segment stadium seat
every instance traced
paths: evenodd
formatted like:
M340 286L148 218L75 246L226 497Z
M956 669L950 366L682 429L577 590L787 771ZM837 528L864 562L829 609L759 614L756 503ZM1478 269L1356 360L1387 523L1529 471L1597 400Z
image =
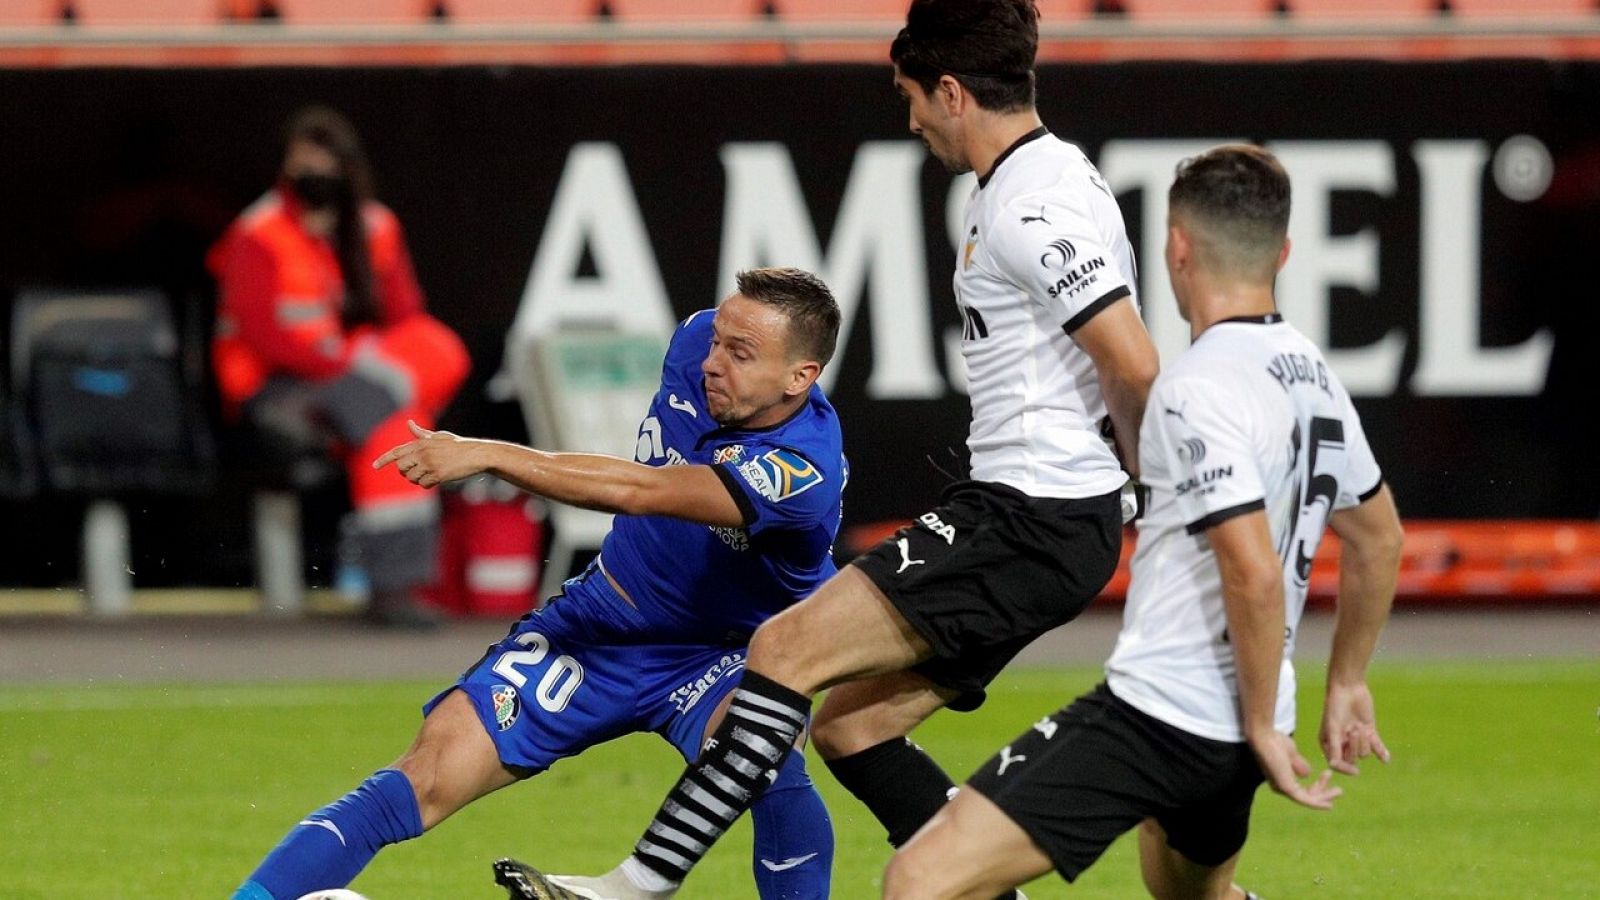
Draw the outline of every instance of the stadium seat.
M608 6L617 22L707 22L754 21L760 19L766 6L765 0L609 0Z
M166 296L155 290L32 290L17 295L12 312L10 391L26 417L43 483L56 493L87 499L83 531L83 572L92 610L116 616L130 610L129 525L123 498L133 495L207 492L213 479L214 447L198 403L199 392Z
M1600 6L1593 0L1451 0L1452 12L1464 17L1503 17L1515 16L1523 18L1548 16L1571 17L1595 16L1600 15Z
M779 18L787 21L807 22L891 21L903 24L909 0L784 0L773 0ZM1082 19L1089 15L1094 5L1094 0L1037 0L1042 23L1051 24Z
M1121 0L1126 14L1132 20L1154 20L1163 21L1186 20L1190 22L1202 22L1215 18L1241 19L1264 18L1274 14L1277 6L1275 0Z
M1051 25L1083 19L1093 14L1094 0L1037 0L1042 25Z
M61 23L62 7L61 0L4 0L0 5L0 27L37 26L57 25Z
M76 22L84 26L175 25L214 25L223 21L228 11L227 5L219 0L71 0Z
M853 0L849 3L838 0L775 0L775 6L779 18L786 21L802 22L887 21L904 22L909 0Z
M436 3L432 0L270 0L284 23L300 25L378 24L391 23L421 23L429 20Z
M1412 20L1429 18L1439 14L1439 0L1290 0L1289 4L1291 16L1303 20L1338 20L1368 24L1381 24L1388 20Z
M198 373L193 370L166 296L153 289L119 290L33 289L18 294L12 312L11 391L28 416L45 480L53 490L82 495L115 494L131 491L191 492L208 486L213 449L198 403Z
M458 23L479 24L579 24L594 22L600 0L541 0L531 3L526 0L445 0L445 7L450 21Z

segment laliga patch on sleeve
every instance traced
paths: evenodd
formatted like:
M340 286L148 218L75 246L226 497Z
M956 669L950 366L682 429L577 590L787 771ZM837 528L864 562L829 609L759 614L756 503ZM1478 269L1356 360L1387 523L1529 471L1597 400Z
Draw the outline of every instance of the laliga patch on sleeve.
M823 482L824 478L821 472L807 460L789 450L775 449L739 465L737 471L759 494L775 503L797 495L814 486Z

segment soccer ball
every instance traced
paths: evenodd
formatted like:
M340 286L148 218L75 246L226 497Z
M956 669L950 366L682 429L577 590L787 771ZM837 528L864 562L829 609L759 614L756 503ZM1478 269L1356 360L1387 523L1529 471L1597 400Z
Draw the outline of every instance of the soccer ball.
M302 896L297 900L369 900L357 892L345 889L328 889L311 892Z

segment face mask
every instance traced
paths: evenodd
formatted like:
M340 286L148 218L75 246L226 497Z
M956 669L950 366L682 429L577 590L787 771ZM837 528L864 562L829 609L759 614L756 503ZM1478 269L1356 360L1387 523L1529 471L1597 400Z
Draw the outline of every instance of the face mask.
M302 174L292 178L290 182L295 193L308 208L315 209L324 209L336 206L349 199L351 191L350 181L342 175Z

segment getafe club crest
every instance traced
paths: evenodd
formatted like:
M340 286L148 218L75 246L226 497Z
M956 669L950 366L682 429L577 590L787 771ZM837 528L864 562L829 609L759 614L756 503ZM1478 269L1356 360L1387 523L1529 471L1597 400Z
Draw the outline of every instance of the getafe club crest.
M520 699L515 688L509 685L497 684L492 688L491 697L498 731L504 731L510 728L518 718L520 711Z
M743 460L745 449L742 445L734 444L717 448L713 454L713 464L737 463Z

